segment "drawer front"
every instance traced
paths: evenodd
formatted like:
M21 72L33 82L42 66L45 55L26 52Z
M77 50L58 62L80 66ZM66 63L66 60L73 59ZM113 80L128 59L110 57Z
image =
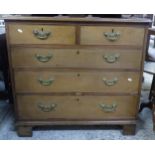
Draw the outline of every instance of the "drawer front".
M136 118L138 98L137 96L109 96L111 97L103 96L82 96L78 97L74 96L45 96L41 95L43 96L17 96L17 102L18 116L22 121L22 119L33 120L38 120L59 119L82 119L100 120L111 119L123 119Z
M82 26L81 29L81 44L96 45L132 45L141 46L143 45L144 33L144 28L128 27L121 27L103 26Z
M135 72L99 72L79 71L75 72L63 71L19 71L15 73L15 84L16 92L109 92L107 93L116 92L121 92L125 93L132 92L138 92L139 84L139 73Z
M13 67L47 67L62 68L60 67L69 68L101 68L99 69L108 68L127 68L140 69L142 57L142 52L138 50L127 50L121 49L117 50L107 49L61 49L41 48L12 48L12 52L11 53L12 57L12 61Z
M67 26L49 25L24 25L20 24L16 23L18 24L10 24L9 27L9 39L11 44L75 44L75 27L73 26Z

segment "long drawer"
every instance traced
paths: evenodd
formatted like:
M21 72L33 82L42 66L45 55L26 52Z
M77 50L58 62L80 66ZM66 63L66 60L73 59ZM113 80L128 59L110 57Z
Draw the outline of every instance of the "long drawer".
M31 95L33 96L17 96L17 105L18 115L19 119L24 120L38 120L63 119L69 119L76 120L80 119L83 120L87 119L94 120L115 119L113 120L120 119L135 119L136 117L137 109L138 97L136 96L109 96L111 97L105 96L82 96L78 97L74 96L42 96L44 95L39 96L35 96Z
M15 86L16 92L109 92L107 93L116 92L132 93L138 92L139 86L139 72L110 72L106 71L102 72L98 71L82 71L80 70L76 72L74 71L67 71L63 70L55 71L50 71L52 70L46 71L41 70L39 71L35 70L33 71L16 71L15 74Z
M22 47L18 48L12 48L11 52L12 60L13 67L42 67L67 68L101 68L99 69L108 68L113 68L113 69L117 68L136 69L140 69L141 63L142 53L140 50L114 49L63 49L41 48L25 48Z
M9 27L9 36L10 44L70 44L75 44L75 28L74 26L56 25L37 25L33 24L35 25L28 24L30 25L24 24L14 23L16 24L10 24Z
M80 41L81 39L81 44L94 45L130 45L143 46L144 32L144 28L128 27L110 26L82 26L81 29L81 36Z

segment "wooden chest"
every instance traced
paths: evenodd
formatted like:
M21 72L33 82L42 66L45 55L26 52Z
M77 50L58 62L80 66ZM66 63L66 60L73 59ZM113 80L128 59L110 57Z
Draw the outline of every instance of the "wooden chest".
M149 25L149 21L140 19L135 20L131 19L107 19L85 18L68 18L56 17L52 18L48 17L20 17L16 18L5 19L7 34L8 52L14 99L16 118L17 131L20 136L32 136L32 127L43 125L97 125L114 124L123 125L123 134L134 134L135 130L140 98L141 86L143 67L143 63L145 55L145 47L147 39L147 29Z

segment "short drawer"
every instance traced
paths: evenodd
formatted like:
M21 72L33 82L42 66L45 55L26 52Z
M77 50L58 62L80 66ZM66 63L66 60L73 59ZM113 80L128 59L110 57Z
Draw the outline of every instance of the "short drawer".
M102 93L107 92L109 93L114 92L121 92L125 93L138 92L140 75L138 72L114 72L86 71L81 71L81 70L74 72L76 71L70 72L72 71L50 71L52 70L46 71L41 71L43 70L39 71L19 71L15 72L15 84L16 92L41 92L39 93L46 92L104 92Z
M10 44L75 44L75 27L73 26L69 26L51 25L35 25L29 24L31 25L25 24L26 25L17 23L15 24L10 24L9 27L9 38Z
M91 45L132 45L141 46L143 45L144 35L144 28L132 27L126 27L108 26L82 26L81 29L81 44Z
M138 104L138 97L136 96L103 96L78 96L80 97L74 96L43 96L45 95L37 96L28 96L24 95L26 96L17 96L17 104L18 116L20 120L48 120L57 119L62 120L66 119L79 120L103 120L114 119L112 120L121 119L135 119L136 117L137 110Z
M102 69L107 68L117 68L136 69L140 69L141 65L142 57L142 51L138 50L118 49L66 49L62 49L40 48L12 48L11 52L12 60L13 67L41 67L68 68L98 68Z

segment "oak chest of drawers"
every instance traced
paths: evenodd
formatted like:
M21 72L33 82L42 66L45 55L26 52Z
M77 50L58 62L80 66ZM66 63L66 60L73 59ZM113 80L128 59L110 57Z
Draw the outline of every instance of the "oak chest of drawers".
M140 19L135 20L131 19L107 19L85 18L67 18L21 17L16 18L10 18L5 20L8 46L8 53L10 65L10 71L12 82L15 110L17 131L20 136L32 136L32 127L43 125L103 125L107 124L114 125L114 124L123 125L123 134L134 134L135 130L140 98L141 84L143 68L143 63L145 55L145 47L147 35L147 29L149 25L149 21Z

